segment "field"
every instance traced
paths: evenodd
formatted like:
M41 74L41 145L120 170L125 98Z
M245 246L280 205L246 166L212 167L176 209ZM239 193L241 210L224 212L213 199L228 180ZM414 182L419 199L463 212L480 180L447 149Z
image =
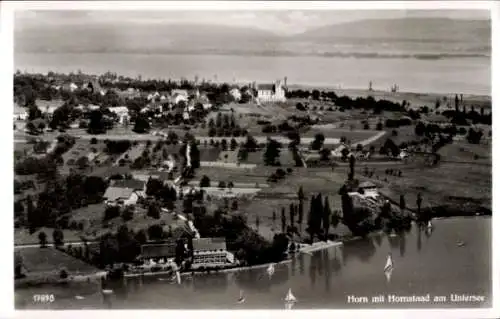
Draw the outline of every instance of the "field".
M22 258L28 277L32 273L38 275L42 274L49 275L53 275L57 276L62 269L65 269L69 275L85 275L94 273L98 271L98 269L80 260L70 256L53 248L24 248L18 250Z
M53 228L49 228L43 227L45 228L38 229L34 234L29 234L29 231L26 229L14 229L14 245L22 245L39 244L39 240L38 237L39 233L43 231L47 236L47 243L52 243L53 242L52 238ZM63 229L64 241L74 242L81 241L80 235L78 231L68 230L70 229Z

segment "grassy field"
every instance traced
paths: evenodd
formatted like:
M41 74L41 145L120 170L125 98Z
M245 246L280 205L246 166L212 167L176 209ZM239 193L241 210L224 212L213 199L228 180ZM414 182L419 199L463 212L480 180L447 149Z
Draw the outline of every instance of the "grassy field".
M22 257L24 267L25 265L28 277L31 273L36 274L58 275L61 270L65 269L69 275L85 275L94 273L98 271L98 269L80 260L70 256L53 248L40 248L24 248L18 250Z
M54 229L52 228L48 228L44 227L44 228L39 229L34 233L30 235L28 229L14 229L14 245L20 245L39 244L39 240L38 237L39 233L43 231L47 236L47 243L53 243L52 236ZM73 242L80 241L80 232L66 229L62 231L64 236L64 241Z

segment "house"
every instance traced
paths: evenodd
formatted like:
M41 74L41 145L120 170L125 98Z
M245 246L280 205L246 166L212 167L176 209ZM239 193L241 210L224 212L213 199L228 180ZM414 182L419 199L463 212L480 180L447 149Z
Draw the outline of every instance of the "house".
M228 257L228 252L226 246L226 242L225 238L195 238L192 240L193 252L193 259L192 266L196 267L209 265L210 266L228 264L228 258L230 263L232 261Z
M232 89L231 89L229 93L230 93L230 94L233 98L237 102L241 100L241 97L242 95L239 88L234 88Z
M367 181L362 183L357 187L361 190L362 190L365 197L373 197L375 198L379 196L379 193L376 185L373 183L369 181Z
M276 102L282 102L286 101L285 93L286 91L286 77L284 81L278 80L271 84L259 84L257 87L257 101L261 103Z
M175 258L177 244L174 240L170 240L165 243L157 244L145 244L141 246L141 252L137 259L141 260L144 263L153 261L156 262L163 260L165 262L170 259Z
M109 111L117 115L119 120L119 123L123 125L128 124L130 120L130 117L128 108L125 106L121 106L117 107L108 107Z
M188 98L187 96L176 93L177 94L173 94L171 98L171 103L175 105L176 105L182 101L186 102L187 104Z
M19 106L16 102L14 105L14 112L13 119L16 121L22 120L23 121L27 119L29 114L28 113L26 108Z
M107 188L103 197L105 200L106 205L115 206L119 205L122 206L132 205L136 204L138 199L145 196L146 182L133 179L126 179L124 180L116 180Z

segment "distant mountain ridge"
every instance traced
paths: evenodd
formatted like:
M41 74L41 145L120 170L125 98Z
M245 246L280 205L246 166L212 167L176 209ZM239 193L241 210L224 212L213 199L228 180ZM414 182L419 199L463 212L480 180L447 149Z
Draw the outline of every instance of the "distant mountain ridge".
M281 36L268 31L255 28L231 27L216 25L162 25L158 24L144 25L132 25L125 22L115 25L99 24L59 26L38 26L34 28L14 28L14 44L15 52L37 53L41 52L64 53L90 52L95 53L139 53L166 54L170 53L201 54L205 52L215 54L307 55L336 56L353 56L396 57L403 53L382 52L377 46L384 42L405 42L408 49L402 56L413 58L412 42L424 48L417 53L428 53L425 49L428 44L433 46L432 53L439 57L453 52L454 43L465 43L465 48L460 47L458 53L466 55L482 54L490 50L491 26L490 20L461 20L426 18L404 18L406 19L364 20L321 27L291 36ZM334 45L339 43L348 43L352 47L351 51L338 51ZM436 46L450 43L450 51ZM363 45L373 51L360 51ZM401 49L398 43L395 49Z
M491 37L491 20L468 20L441 18L403 18L397 19L360 20L341 24L325 26L306 31L293 37L296 39L320 40L344 38L351 39L355 38L366 39L420 41L490 41Z

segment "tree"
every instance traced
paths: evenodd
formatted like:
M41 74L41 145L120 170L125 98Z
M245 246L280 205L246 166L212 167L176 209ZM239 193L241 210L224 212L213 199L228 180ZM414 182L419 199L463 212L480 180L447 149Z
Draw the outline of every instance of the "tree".
M57 247L63 245L64 236L63 232L59 229L54 229L53 233L52 234L54 245Z
M198 148L197 144L193 139L190 144L190 151L191 167L194 169L196 169L200 167L200 152Z
M404 194L401 194L400 197L400 206L401 210L407 209L406 208L405 199Z
M47 245L47 234L46 236L45 232L41 231L38 235L39 242L40 244L40 248L45 248Z
M238 145L235 139L233 137L230 142L230 148L233 152L237 147Z
M332 215L331 218L331 225L335 228L337 227L340 222L339 210L335 210Z
M290 203L289 208L290 224L290 226L293 226L294 224L295 211L295 207L293 203Z
M415 127L415 134L418 136L423 136L425 134L426 128L425 124L421 123L423 122L418 122L416 126Z
M355 163L355 159L354 155L351 155L349 159L349 163L350 171L348 177L349 180L353 180L354 179Z
M203 175L200 181L200 188L205 187L210 187L210 184L211 182L209 177L205 175Z
M259 229L260 224L260 220L258 215L257 214L255 222L257 230Z
M148 120L145 116L141 115L140 115L136 118L134 126L133 131L140 134L145 133L150 130L150 125Z
M104 123L102 111L97 110L90 112L90 120L87 131L90 134L102 134L106 132L106 128Z
M320 160L323 161L328 161L330 157L331 152L330 150L326 148L323 148L319 151L320 155Z
M134 207L129 205L124 208L122 213L121 216L124 221L128 221L133 219L134 215Z
M282 232L285 232L286 224L286 220L285 209L286 208L282 207L281 214L281 224Z
M155 219L159 219L160 217L160 211L159 207L155 203L151 203L148 207L148 211L147 215Z
M323 145L325 138L323 134L321 133L319 133L315 135L314 139L311 143L311 149L314 150L319 151L323 146Z
M223 181L219 181L218 186L218 188L222 189L226 188L226 183Z
M417 196L416 205L417 203L417 214L420 215L421 213L422 196L421 193L418 193Z
M273 210L272 214L272 218L273 224L276 220L276 211Z
M328 235L331 219L331 211L328 198L329 197L325 196L323 208L323 226L326 238Z
M380 130L379 131L383 129L383 124L380 122L379 121L376 125L376 130Z
M272 139L268 139L268 141L266 149L264 155L264 161L265 165L270 166L275 166L279 161L280 153L280 149L281 145L276 141Z

